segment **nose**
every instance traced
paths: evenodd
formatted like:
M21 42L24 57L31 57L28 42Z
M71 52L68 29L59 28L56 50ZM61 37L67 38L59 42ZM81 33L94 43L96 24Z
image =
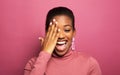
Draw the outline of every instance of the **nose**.
M64 35L63 31L60 31L59 39L61 39L65 38L65 33Z

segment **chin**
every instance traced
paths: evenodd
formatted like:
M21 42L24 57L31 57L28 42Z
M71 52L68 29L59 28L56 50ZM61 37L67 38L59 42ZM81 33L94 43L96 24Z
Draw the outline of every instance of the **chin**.
M63 57L68 51L68 50L61 51L57 50L53 50L55 51L53 53L59 57Z

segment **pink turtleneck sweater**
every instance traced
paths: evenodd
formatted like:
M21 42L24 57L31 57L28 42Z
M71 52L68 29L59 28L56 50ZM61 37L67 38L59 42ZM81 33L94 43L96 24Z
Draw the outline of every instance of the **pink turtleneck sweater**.
M101 75L101 71L98 63L94 58L83 53L71 50L65 55L66 56L60 57L52 56L49 54L43 51L41 51L38 57L35 57L30 60L29 61L26 65L24 71L24 75Z

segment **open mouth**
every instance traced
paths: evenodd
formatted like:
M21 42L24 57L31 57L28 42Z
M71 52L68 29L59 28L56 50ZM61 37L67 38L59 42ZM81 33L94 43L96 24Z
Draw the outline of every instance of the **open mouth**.
M59 41L56 43L56 47L58 51L64 51L66 49L67 45L67 41Z
M59 41L58 40L57 45L61 45L66 44L66 41Z

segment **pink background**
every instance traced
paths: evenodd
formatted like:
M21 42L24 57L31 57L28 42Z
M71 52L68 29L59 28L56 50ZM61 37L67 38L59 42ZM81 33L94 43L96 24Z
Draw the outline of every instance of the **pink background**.
M88 53L97 59L101 67L103 75L120 75L120 1L118 0L0 0L0 75L23 75L23 70L25 65L30 58L39 52L40 47L40 43L38 39L39 36L44 36L44 30L45 18L48 11L50 9L56 6L64 6L68 7L73 10L74 14L75 14L76 24L76 28L77 32L75 40L76 48L76 50Z

